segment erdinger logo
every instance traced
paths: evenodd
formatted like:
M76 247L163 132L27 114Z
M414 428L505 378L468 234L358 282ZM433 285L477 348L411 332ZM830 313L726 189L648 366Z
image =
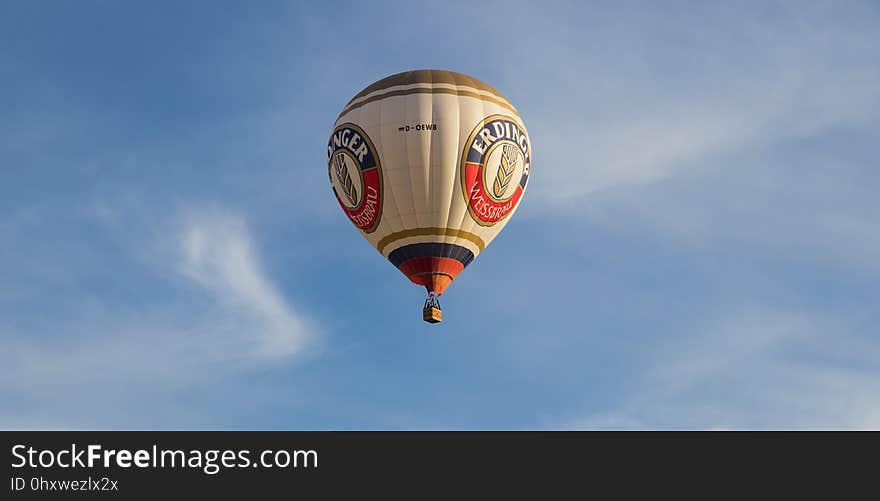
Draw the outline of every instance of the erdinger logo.
M462 154L461 175L463 192L468 204L468 210L477 223L483 226L491 226L508 216L517 205L527 184L530 167L530 143L525 130L509 117L501 115L493 115L486 118L472 131Z
M366 133L356 125L349 123L338 125L328 141L329 176L334 193L342 208L354 224L365 233L372 233L377 227L382 213L382 178L380 161L375 148Z

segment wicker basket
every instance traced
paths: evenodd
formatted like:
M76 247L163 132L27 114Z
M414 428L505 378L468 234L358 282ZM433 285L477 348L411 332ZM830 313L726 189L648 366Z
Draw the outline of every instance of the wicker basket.
M435 307L427 307L423 309L423 317L424 321L431 323L437 323L442 322L442 309Z

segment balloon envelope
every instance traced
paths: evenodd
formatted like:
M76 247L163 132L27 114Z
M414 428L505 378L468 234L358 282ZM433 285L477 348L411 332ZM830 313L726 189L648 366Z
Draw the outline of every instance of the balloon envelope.
M336 121L328 142L329 178L337 201L345 214L371 245L413 282L438 295L473 261L510 221L526 189L531 166L531 146L525 126L515 107L500 93L483 82L463 74L439 70L417 70L390 76L366 87L346 104Z

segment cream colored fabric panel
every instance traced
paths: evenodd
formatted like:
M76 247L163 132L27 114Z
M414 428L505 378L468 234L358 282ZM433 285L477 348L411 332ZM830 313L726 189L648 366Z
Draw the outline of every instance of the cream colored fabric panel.
M432 226L432 212L430 178L431 162L430 163L431 133L412 130L400 132L399 127L404 126L414 127L421 124L430 123L432 112L432 95L421 93L401 97L397 102L403 102L404 108L403 121L393 125L396 132L405 142L406 157L413 200L413 207L416 218L416 224L409 228L420 228Z
M452 210L458 199L456 190L459 182L458 171L458 165L460 149L460 102L457 96L442 94L436 94L432 96L434 105L433 123L437 123L438 131L432 132L434 136L432 146L432 189L434 196L433 218L431 226L441 228L450 228L450 217ZM437 241L443 243L455 243L456 237L446 236Z
M407 145L400 136L397 124L404 120L404 105L403 98L397 97L376 102L380 111L380 122L378 133L382 139L383 147L383 160L387 161L384 174L384 178L396 201L397 213L401 220L403 229L413 228L418 226L416 215L415 196L411 179L409 159Z
M378 228L372 233L368 234L362 231L359 232L375 247L378 242L387 235L403 229L403 225L392 190L388 187L385 162L390 156L385 153L385 147L380 130L380 104L376 103L353 110L339 117L334 125L334 129L344 123L354 123L360 126L374 144L383 170L383 211Z
M462 112L460 123L459 160L456 164L457 181L456 186L455 209L450 216L451 224L456 224L456 228L473 233L481 237L488 246L491 238L487 241L485 232L476 223L469 213L467 200L462 188L460 157L470 134L475 126L481 122L489 113L488 102L468 97L459 97Z

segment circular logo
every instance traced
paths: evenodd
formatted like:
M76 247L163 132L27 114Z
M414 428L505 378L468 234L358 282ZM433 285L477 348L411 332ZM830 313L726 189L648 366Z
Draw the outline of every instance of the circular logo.
M507 217L517 205L527 184L530 167L530 143L525 129L511 118L503 115L493 115L484 119L473 129L462 153L461 174L463 194L468 203L468 211L475 221L482 226L491 226Z
M351 123L344 123L335 128L328 142L328 164L330 181L334 193L341 207L355 226L367 233L374 232L380 221L382 210L382 178L380 161L373 143L361 128Z

